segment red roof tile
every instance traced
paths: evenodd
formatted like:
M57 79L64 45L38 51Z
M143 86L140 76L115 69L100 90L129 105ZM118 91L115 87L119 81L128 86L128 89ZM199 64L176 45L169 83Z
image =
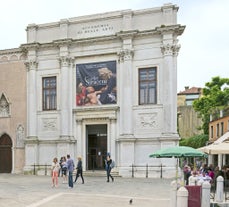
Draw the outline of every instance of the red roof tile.
M190 87L192 88L187 88L183 91L179 92L178 95L182 95L193 94L201 94L201 89L203 88L197 87Z

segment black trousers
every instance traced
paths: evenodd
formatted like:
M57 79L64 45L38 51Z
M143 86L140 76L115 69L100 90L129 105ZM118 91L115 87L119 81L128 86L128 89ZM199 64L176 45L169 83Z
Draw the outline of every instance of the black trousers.
M112 168L108 167L107 172L107 180L108 182L110 177L111 178L113 182L113 178L110 173L111 173L111 169Z
M76 177L74 182L76 182L79 176L81 176L82 182L83 184L84 182L83 173L82 169L77 169Z

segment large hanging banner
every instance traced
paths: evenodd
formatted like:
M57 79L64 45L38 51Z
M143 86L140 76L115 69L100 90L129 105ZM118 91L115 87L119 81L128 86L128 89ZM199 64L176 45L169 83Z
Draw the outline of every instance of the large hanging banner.
M102 105L105 104L117 104L116 76L116 61L109 61L107 62L90 63L82 64L77 64L76 67L76 105L79 106Z

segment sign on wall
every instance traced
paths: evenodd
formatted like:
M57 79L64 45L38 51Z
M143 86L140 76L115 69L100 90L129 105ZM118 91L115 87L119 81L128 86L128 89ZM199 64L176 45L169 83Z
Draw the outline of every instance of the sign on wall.
M116 61L108 61L106 62L91 63L81 64L77 64L76 67L76 105L79 106L102 105L105 104L117 104L116 76Z

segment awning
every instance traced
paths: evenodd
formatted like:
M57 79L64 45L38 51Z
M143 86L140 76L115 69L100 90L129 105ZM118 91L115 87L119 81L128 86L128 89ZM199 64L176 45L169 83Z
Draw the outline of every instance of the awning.
M214 154L229 154L229 141L225 141L227 142L218 143L214 143L210 145L202 147L203 148L199 148L197 149L205 153L213 155Z

